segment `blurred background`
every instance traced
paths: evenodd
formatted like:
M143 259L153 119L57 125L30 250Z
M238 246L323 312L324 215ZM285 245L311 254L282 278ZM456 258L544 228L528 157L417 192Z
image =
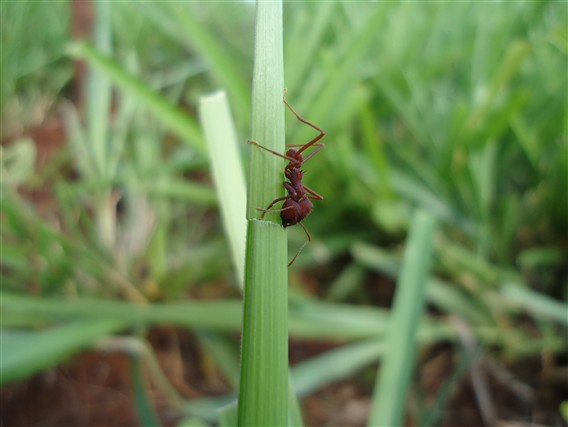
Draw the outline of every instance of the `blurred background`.
M568 279L567 4L563 2L297 2L284 4L285 81L289 101L299 113L326 131L325 148L306 165L306 184L324 196L304 223L314 238L290 269L290 360L306 426L362 426L367 422L379 356L364 353L365 340L376 339L378 323L389 314L412 212L418 207L436 216L435 257L427 286L424 325L448 332L431 334L421 342L407 406L407 426L566 425L568 417ZM251 2L21 2L1 4L1 295L1 425L6 426L41 426L217 425L216 409L233 400L239 377L240 290L220 216L197 110L200 97L219 90L226 91L235 123L245 171L249 148L255 5ZM307 142L315 132L286 112L287 143ZM289 228L290 257L305 240L301 227Z

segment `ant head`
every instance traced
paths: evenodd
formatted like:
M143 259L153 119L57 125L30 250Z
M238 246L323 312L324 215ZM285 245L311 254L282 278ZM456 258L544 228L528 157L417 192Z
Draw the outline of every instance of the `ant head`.
M287 150L286 155L289 157L296 159L300 161L302 160L302 156L301 153L297 152L299 151L293 148L291 148Z
M288 158L289 158L294 160L290 160L289 166L301 168L303 161L303 157L301 153L297 150L293 148L291 148L287 150L286 154Z

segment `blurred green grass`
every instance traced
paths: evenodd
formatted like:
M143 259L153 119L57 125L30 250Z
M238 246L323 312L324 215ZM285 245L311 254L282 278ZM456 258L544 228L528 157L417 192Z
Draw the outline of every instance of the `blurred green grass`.
M374 326L361 309L338 321L341 310L330 303L315 303L309 292L302 289L304 275L325 271L317 292L348 310L353 302L369 306L380 276L397 280L412 214L420 207L437 219L433 268L426 290L426 302L438 311L423 323L453 330L453 317L466 321L484 352L507 361L566 352L566 322L568 235L567 55L566 2L459 3L412 3L290 2L284 7L285 81L291 103L300 113L326 130L326 148L306 165L306 184L325 196L305 223L314 238L293 267L290 330L293 337L316 328L309 319L295 318L298 308L326 318L311 338L356 340L342 349L345 376L378 358L380 351L370 351L371 357L349 357L359 353ZM254 6L246 3L114 3L97 29L108 32L110 50L98 46L84 54L95 77L105 79L109 87L94 86L87 104L103 96L97 115L86 116L66 101L72 76L67 18L71 13L67 4L2 3L2 64L0 100L4 139L50 115L62 115L67 125L68 152L60 161L63 166L35 172L31 166L36 154L24 140L2 147L2 293L2 330L45 328L82 321L76 316L40 315L14 294L49 303L53 299L76 301L88 298L134 301L152 306L158 301L179 301L217 281L235 285L225 296L237 295L227 244L217 212L218 200L209 181L210 172L196 113L199 97L218 89L227 91L244 160L249 152ZM51 211L42 211L20 191L37 190L50 187ZM308 141L312 131L287 118L287 144ZM309 390L338 378L323 368L316 380L294 378ZM305 238L301 229L289 229L292 252ZM451 341L461 348L455 333L443 333L428 343ZM225 357L239 358L235 348L229 355L212 352L222 371ZM346 335L352 321L361 334ZM241 327L236 317L231 331ZM28 375L46 366L27 369Z

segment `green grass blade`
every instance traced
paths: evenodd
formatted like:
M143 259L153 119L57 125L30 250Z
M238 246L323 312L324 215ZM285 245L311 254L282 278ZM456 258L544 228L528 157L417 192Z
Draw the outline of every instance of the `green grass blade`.
M111 94L112 90L109 78L105 75L94 70L89 70L89 77L87 83L87 116L89 144L92 149L92 152L99 177L109 178L107 174L109 149L108 139L109 121L109 116L111 104ZM97 49L107 55L111 54L111 41L110 12L111 4L106 2L95 2L96 14L94 38Z
M100 318L111 320L122 320L127 326L169 323L191 328L233 332L240 330L242 309L238 300L199 301L188 301L172 304L139 304L117 301L108 301L85 298L79 300L31 297L2 292L0 296L0 310L4 315L4 326L18 328L29 327L46 322L71 319L94 321ZM388 319L385 311L369 307L365 308L344 304L327 304L310 302L302 304L293 303L290 311L289 326L290 333L295 337L311 339L351 340L371 337L383 333L388 327Z
M105 320L99 319L97 322L91 320L76 322L43 331L9 333L5 328L0 337L0 385L26 378L32 375L63 361L72 355L90 346L97 340L115 332L124 327L124 322L117 320Z
M18 295L12 293L2 292L0 296L0 310L3 315L3 326L23 327L31 325L24 320L29 317L44 321L50 321L73 319L84 319L88 322L95 322L99 319L116 320L122 320L123 325L147 325L155 323L170 323L195 328L207 328L212 330L239 331L242 310L240 302L236 300L214 301L188 301L178 304L159 304L149 305L115 301L106 301L86 298L71 300L67 299L41 298ZM15 323L13 319L21 319Z
M256 147L252 147L247 214L248 224L245 278L245 294L239 403L239 426L283 426L288 424L288 371L287 250L286 233L279 223L254 219L258 216L257 206L264 207L272 200L282 194L282 159ZM283 69L282 1L272 2L257 2L256 32L252 108L252 139L277 152L284 152ZM270 215L271 220L277 216Z
M304 423L303 423L301 410L299 401L295 393L295 389L291 372L289 372L288 381L288 400L289 404L288 411L289 409L288 424L290 426L299 427L303 427Z
M69 52L73 57L86 60L89 64L107 75L121 89L138 100L173 132L181 138L184 142L189 144L198 151L204 151L203 140L197 124L191 117L165 99L165 98L148 86L142 79L127 72L110 57L101 53L85 42L78 42L70 45Z
M217 199L214 191L210 186L201 184L186 180L176 179L154 182L149 183L147 189L149 195L157 198L161 198L165 199L170 198L191 204L212 207L217 206Z
M384 340L373 339L354 342L313 357L294 366L292 370L292 378L296 393L300 395L305 395L313 392L324 386L333 382L341 380L351 376L362 369L362 367L371 364L384 354L385 348Z
M228 237L234 264L236 268L238 281L242 285L244 278L244 267L246 236L246 191L245 180L239 153L237 139L226 96L224 92L220 92L200 99L200 117L207 143L209 156L225 229Z
M236 400L218 410L219 418L219 427L232 427L238 424L238 405Z
M152 405L146 389L146 385L144 376L144 372L140 358L137 354L130 357L130 374L132 382L132 386L136 411L141 425L146 426L150 426L161 427L162 425Z
M239 370L239 348L235 346L232 338L229 334L205 330L200 330L195 332L198 338L200 343L212 357L216 365L226 381L229 383L232 388L238 389L240 371Z
M286 83L291 89L300 86L308 73L313 65L314 58L318 56L318 49L322 44L331 21L339 6L337 2L321 2L318 6L317 13L312 13L308 10L303 10L301 15L297 17L290 23L292 31L288 30L288 37L286 43L286 47L285 58L294 60L294 67L289 67L286 71Z
M277 14L276 9L282 6L277 2L270 5L259 2L257 8L257 22L255 52L255 61L253 79L252 118L252 139L265 147L281 153L285 151L284 124L284 108L283 99L284 89L283 72L281 18L279 23L273 15ZM285 160L257 147L251 147L251 155L247 209L247 218L256 218L259 214L257 207L265 207L276 197L283 195L284 190L282 185ZM265 218L280 223L279 216L275 214L266 214ZM269 25L277 25L270 29ZM264 22L269 19L274 22Z
M554 299L546 295L523 287L518 284L509 283L505 285L501 291L505 298L511 303L520 306L536 318L543 319L547 319L568 326L568 304Z
M329 384L351 377L362 370L366 366L376 363L380 359L388 352L389 348L382 334L378 336L375 336L356 341L328 351L296 364L292 369L292 378L295 391L300 396L312 393ZM417 340L422 345L443 341L454 340L456 334L451 327L441 324L434 324L430 325L422 325L417 334Z
M428 281L426 292L428 303L447 313L456 315L465 319L475 324L487 324L488 313L479 309L474 301L473 301L454 283L449 283L431 276ZM386 275L394 279L400 274L400 261L398 257L389 253L386 250L359 242L352 247L352 254L356 261L362 265Z
M369 426L391 426L402 425L407 392L411 377L415 357L416 335L422 316L425 298L425 287L431 262L432 242L434 223L433 217L423 211L419 211L415 216L411 227L401 273L393 306L389 329L385 344L388 351L385 355L376 384Z
M239 401L239 426L283 426L287 424L288 375L287 286L286 233L281 226L265 221L253 220L249 221L247 248L248 252L245 277L245 297L241 365L241 377ZM274 245L276 241L284 244Z
M178 24L177 26L184 34L192 46L206 59L207 63L211 66L210 70L222 87L226 88L237 111L248 111L249 106L249 102L248 86L245 80L241 79L239 71L238 62L227 55L223 40L217 39L213 36L213 32L207 22L202 22L196 17L194 12L180 2L168 2L164 4L156 4L155 7L166 9L172 20Z

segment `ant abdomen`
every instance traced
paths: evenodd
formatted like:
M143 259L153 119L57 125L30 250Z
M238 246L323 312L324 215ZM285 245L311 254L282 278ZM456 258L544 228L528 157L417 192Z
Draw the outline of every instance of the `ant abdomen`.
M313 204L308 198L304 198L303 200L297 201L293 199L286 199L282 207L281 214L281 218L283 227L291 226L297 224L307 217L311 212L313 208Z

